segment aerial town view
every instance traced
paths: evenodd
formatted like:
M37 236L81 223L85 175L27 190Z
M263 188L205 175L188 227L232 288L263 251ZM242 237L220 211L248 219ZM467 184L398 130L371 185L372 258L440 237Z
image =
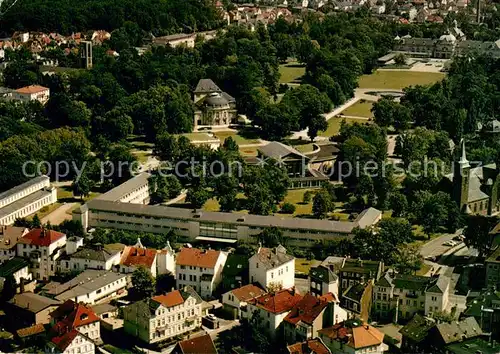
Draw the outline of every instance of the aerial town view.
M229 0L0 0L0 353L129 354L383 354L500 354L500 3L488 0Z

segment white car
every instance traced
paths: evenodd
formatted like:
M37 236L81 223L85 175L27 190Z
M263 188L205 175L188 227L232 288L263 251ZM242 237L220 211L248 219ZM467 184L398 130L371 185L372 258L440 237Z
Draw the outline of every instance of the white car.
M442 244L445 246L454 246L454 242L450 240L451 241L447 241Z

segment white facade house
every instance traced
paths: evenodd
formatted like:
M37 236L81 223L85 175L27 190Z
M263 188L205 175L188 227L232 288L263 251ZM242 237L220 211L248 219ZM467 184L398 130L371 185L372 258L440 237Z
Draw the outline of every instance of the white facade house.
M255 315L259 316L265 329L267 334L272 338L276 338L279 327L285 318L296 304L302 299L302 296L296 292L294 288L290 289L285 289L275 292L265 294L254 299L249 300L247 305L246 312L242 313L242 317L249 319Z
M176 265L176 282L177 288L181 288L185 286L190 286L205 299L212 297L212 293L220 283L222 279L222 271L228 255L225 252L213 250L204 250L186 247L181 250L177 256Z
M15 257L7 261L6 261L0 265L0 289L3 289L4 282L7 277L12 276L18 286L23 281L32 281L32 275L29 269L30 264L28 260L19 257Z
M4 226L0 226L0 263L8 260L16 256L17 246L18 240L22 238L29 230L24 227Z
M10 189L4 192L0 193L0 225L12 225L17 218L21 218L36 212L45 206L52 204L57 201L57 190L51 186L49 177L45 176L38 176L24 183Z
M245 312L248 301L265 294L265 290L253 284L248 284L239 288L233 289L223 294L222 298L222 302L225 310L233 315L234 318L242 318L242 312Z
M201 326L202 310L202 300L196 292L190 287L186 287L165 294L131 304L124 309L124 329L126 333L135 337L147 343L152 343L161 342L194 330Z
M134 246L126 246L122 252L119 262L119 272L124 273L132 273L139 267L143 267L149 270L154 278L158 275L166 274L170 273L175 275L175 254L168 241L166 246L163 250L149 249L144 247L139 238L137 242Z
M84 247L66 257L58 262L58 269L63 272L74 271L80 271L88 269L107 270L113 270L113 267L119 264L121 255L121 251L109 251L99 244L92 247Z
M64 334L60 336L53 337L50 342L48 342L46 350L47 353L73 354L77 353L82 354L95 354L95 345L93 341L89 338L76 330L74 330Z
M54 276L57 271L57 261L62 254L65 248L67 238L65 234L52 230L42 228L38 228L30 231L21 238L17 244L17 252L18 256L31 259L32 265L31 270L35 278L35 279L48 280L50 276Z
M119 297L126 294L125 290L127 287L129 280L127 275L103 270L97 270L87 269L74 278L67 282L62 284L58 283L50 283L45 286L42 291L47 295L61 301L65 301L70 299L76 302L82 302L88 304L95 304L113 298Z
M339 278L335 273L335 269L333 264L328 265L320 265L320 266L311 268L309 274L310 288L310 292L314 295L318 297L324 295L328 293L332 293L338 300L339 288Z
M389 318L396 311L399 318L410 319L417 313L429 315L435 312L440 312L447 311L449 300L449 287L450 279L444 274L432 277L409 275L393 274L387 273L375 283L373 294L373 301L372 314L380 318Z
M272 288L285 289L293 287L295 283L295 258L291 255L287 254L286 249L280 245L275 248L267 248L259 247L258 251L249 260L249 277L251 283L256 282L266 289Z
M319 337L325 345L329 348L332 353L361 354L369 353L372 354L382 354L389 349L387 345L383 343L384 335L381 331L367 324L363 324L360 320L348 320L323 329L319 330Z
M43 104L47 103L50 97L50 89L42 86L36 85L31 85L14 90L13 99L19 100L25 102L34 101L38 101Z
M82 303L76 303L72 300L67 300L54 311L50 314L52 327L55 332L62 333L76 330L90 339L96 344L102 343L100 332L100 319L94 312L91 307Z

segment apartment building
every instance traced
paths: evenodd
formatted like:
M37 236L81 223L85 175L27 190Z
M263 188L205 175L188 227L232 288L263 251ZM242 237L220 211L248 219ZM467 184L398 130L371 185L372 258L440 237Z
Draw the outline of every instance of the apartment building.
M383 275L384 266L383 262L357 259L345 258L342 264L339 272L340 276L340 281L341 293L343 293L351 286L355 284L365 284L372 280L377 280Z
M280 245L274 248L269 248L259 247L257 251L249 260L249 275L251 283L257 282L265 289L273 288L274 289L285 289L293 287L295 283L295 257L287 253L286 249Z
M94 245L92 246L84 247L69 255L68 255L58 262L58 268L62 271L80 271L88 269L107 270L113 270L113 268L119 264L121 257L121 252L117 250L109 250L101 245Z
M302 299L302 296L295 291L295 287L291 289L284 289L279 291L266 294L253 299L249 300L246 310L246 312L242 313L242 317L249 319L255 315L259 316L261 320L261 326L268 336L273 339L283 334L281 324L285 318L299 301Z
M32 85L16 89L13 93L12 98L23 102L38 101L42 104L46 104L50 97L50 89L39 85Z
M135 337L149 344L160 342L185 334L196 329L201 326L202 308L202 300L192 287L188 286L181 289L170 292L164 295L157 296L131 304L124 309L124 329L126 333Z
M191 286L203 299L211 298L213 292L221 282L222 278L222 271L228 255L224 252L209 249L205 250L194 248L185 247L178 253L176 261L176 284L178 289L187 286Z
M333 265L326 266L320 265L320 266L311 268L309 274L310 292L315 296L319 297L328 293L333 293L338 299L339 289L339 277L335 274Z
M164 249L160 250L153 249L149 249L143 246L139 238L137 242L134 246L126 246L122 252L118 267L121 273L132 273L139 267L143 267L149 270L154 277L158 275L170 273L175 275L175 253L168 242L167 245Z
M42 292L45 295L61 301L65 301L71 299L77 302L82 302L88 304L95 304L103 301L107 299L119 297L126 294L126 289L128 285L128 275L102 270L97 270L87 269L74 278L63 284L55 282L49 283L43 287Z
M76 330L74 330L58 335L54 336L47 344L45 352L48 353L73 354L77 353L82 354L95 354L95 345L91 339Z
M391 274L388 272L374 284L373 300L374 304L372 312L373 317L396 320L399 318L410 319L417 313L429 315L435 312L440 312L447 311L449 299L449 287L450 280L446 275L442 274L438 276L431 277L411 275Z
M0 226L0 263L5 261L16 256L17 244L18 240L24 236L29 231L26 227L4 226Z
M85 305L82 303L76 303L71 300L67 300L54 311L50 314L52 329L60 334L74 330L76 330L80 333L86 336L96 344L102 343L100 332L100 319L94 312L90 306Z
M23 236L17 243L17 254L22 257L30 259L32 265L31 270L35 279L48 280L50 276L54 276L57 271L57 262L64 252L67 239L66 235L60 232L43 228L36 228L38 229L33 229Z
M55 188L50 185L50 180L48 176L39 176L10 189L4 192L0 193L0 225L12 225L17 218L21 218L36 212L45 206L52 204L57 201L57 192Z
M222 302L225 310L230 313L233 318L242 318L242 312L245 312L248 301L260 296L266 293L262 288L256 285L252 284L248 284L239 288L233 289L227 292L222 295Z

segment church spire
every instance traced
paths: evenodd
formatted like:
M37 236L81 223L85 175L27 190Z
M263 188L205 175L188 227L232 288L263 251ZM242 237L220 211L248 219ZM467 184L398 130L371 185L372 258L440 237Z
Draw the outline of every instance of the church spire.
M459 162L461 168L465 168L470 167L469 161L467 160L466 155L465 144L465 140L463 139L462 138L460 142L461 144L461 156Z

